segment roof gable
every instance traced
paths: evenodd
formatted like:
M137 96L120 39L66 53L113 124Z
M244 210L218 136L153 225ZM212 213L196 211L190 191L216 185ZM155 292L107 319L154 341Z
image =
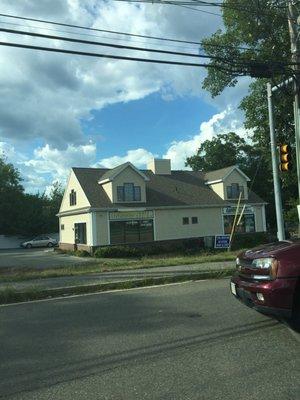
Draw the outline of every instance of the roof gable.
M245 180L246 178L246 181L250 181L249 177L241 171L237 165L233 165L235 166L231 166L217 170L206 173L205 176L206 184L209 184L221 182L225 180L233 171L237 171L240 175L242 175Z
M71 189L74 189L77 195L76 198L76 205L72 206L72 209L75 209L83 207L88 207L91 205L87 195L84 187L79 180L75 173L74 169L72 169L69 175L61 204L59 212L64 212L62 211L70 210L69 196Z
M146 181L150 180L149 179L146 175L135 167L132 163L128 162L125 163L112 169L106 171L101 178L98 183L103 184L109 182L113 180L127 168L129 167L132 169Z

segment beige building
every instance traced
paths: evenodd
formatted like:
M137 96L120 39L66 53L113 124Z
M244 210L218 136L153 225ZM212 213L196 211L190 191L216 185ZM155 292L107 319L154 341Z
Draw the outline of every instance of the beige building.
M245 233L266 231L265 202L254 193L248 190L247 183L249 179L236 165L207 173L191 171L171 170L170 160L154 159L146 170L139 170L129 162L112 169L92 168L72 168L59 212L60 230L60 247L66 249L74 249L75 245L80 249L91 251L97 247L101 246L130 243L140 243L215 236L230 233L236 211L238 196L242 193L241 209L244 208L243 216L236 231Z

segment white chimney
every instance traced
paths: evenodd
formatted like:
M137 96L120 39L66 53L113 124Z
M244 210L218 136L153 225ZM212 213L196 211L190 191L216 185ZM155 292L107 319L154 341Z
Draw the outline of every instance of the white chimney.
M154 159L148 163L148 169L152 171L154 174L165 175L170 175L171 173L171 160L169 159Z

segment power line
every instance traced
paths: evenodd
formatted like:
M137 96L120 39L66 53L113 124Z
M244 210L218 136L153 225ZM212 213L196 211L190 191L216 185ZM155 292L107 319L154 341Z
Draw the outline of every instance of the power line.
M206 58L210 58L220 60L225 60L220 57L211 57L207 55L191 53L179 52L173 51L148 48L139 47L108 43L78 39L61 36L43 34L32 32L16 30L4 28L0 28L0 32L4 32L12 34L32 36L33 37L37 37L55 40L67 41L68 42L78 43L108 47L131 50L152 52L165 54L185 56L189 57Z
M184 8L195 11L202 13L208 14L216 16L222 17L222 15L217 13L203 10L201 10L197 8L191 7L186 5L173 3L168 1L164 1L164 3L169 5L173 5ZM127 1L130 2L135 2L133 1ZM116 1L118 0L114 0Z
M256 77L262 77L271 76L277 73L281 74L284 72L282 68L278 69L266 65L248 64L250 65L231 66L235 68L228 68L214 63L210 64L193 63L187 62L156 59L151 59L135 57L121 56L117 55L87 52L63 49L45 47L43 46L39 46L27 45L19 43L5 42L1 41L0 46L37 50L49 52L58 53L77 55L99 58L105 58L117 60L135 61L139 62L163 64L171 65L208 68L230 73L233 78L240 76L249 75ZM261 70L265 71L263 75Z
M118 60L136 61L140 62L153 63L164 64L185 66L198 67L212 68L228 72L234 73L236 71L217 65L204 64L196 63L192 63L176 61L172 61L155 59L151 59L134 57L122 56L107 54L103 54L90 52L86 52L71 50L52 48L41 46L25 45L25 44L0 41L0 46L12 47L19 48L37 50L49 52L78 55L100 58L106 58Z
M150 52L173 55L188 57L205 58L222 62L234 66L244 66L253 64L257 63L267 65L269 61L262 62L258 60L249 59L245 59L227 60L223 57L215 56L211 56L203 54L199 54L156 49L115 44L79 39L71 38L63 36L40 34L42 33L30 32L4 28L0 28L0 32L4 32L10 34L25 35L33 37L37 37L46 39L57 40L65 41L73 43L77 43L107 47L137 51ZM283 66L283 63L277 61L276 64ZM290 65L289 63L285 63L285 65Z
M0 13L0 16L3 17L21 20L36 22L54 25L58 26L62 26L79 29L87 30L91 31L108 33L121 35L128 36L145 38L158 40L174 42L200 45L199 41L191 41L180 39L168 38L146 35L136 34L125 32L95 28L80 25L72 24L68 24L60 22L49 20L40 19L28 17L23 17L15 15L7 14Z
M7 14L0 13L0 16L15 19L29 21L58 26L62 26L84 30L114 34L132 37L137 37L156 40L172 42L179 43L191 44L201 46L203 45L203 41L189 41L187 40L170 38L154 36L146 35L136 34L125 32L95 28L88 27L79 25L69 24L48 20L27 17L23 17L15 15ZM213 47L222 48L226 48L231 47L227 45L213 44L205 44L206 46ZM235 48L243 50L252 50L248 47L236 46Z
M291 65L291 63L286 63L282 61L274 61L270 60L266 61L262 61L253 59L245 59L239 58L235 60L228 60L223 57L215 56L210 56L205 54L201 54L181 52L150 48L132 46L116 44L104 42L93 41L73 38L62 36L44 34L33 32L23 31L12 29L4 28L0 28L0 32L4 32L10 34L25 35L33 37L37 37L47 39L65 41L74 43L78 43L90 45L95 45L99 46L138 51L151 52L164 54L177 55L186 57L205 58L209 59L223 62L228 64L232 64L239 65L239 62L246 64L252 63L267 64L272 62L278 65Z
M210 3L202 1L196 0L115 0L113 1L132 3L142 3L161 4L172 5L183 6L187 6L192 5L196 7L219 7L225 9L230 9L234 10L248 13L252 15L257 15L253 10L240 6L233 6L228 4L220 3ZM259 11L260 15L270 16L274 15L269 12L266 12L260 9ZM203 12L208 12L197 8L196 10ZM216 14L214 15L223 16L220 14Z
M25 28L31 28L40 30L53 32L66 34L70 34L78 36L97 38L119 41L128 41L127 38L116 37L112 37L100 35L89 33L85 33L59 29L52 29L48 27L43 27L35 25L31 25L18 23L6 22L0 20L0 25L15 26ZM191 45L186 46L173 44L170 44L163 42L159 46L174 48L179 49L185 49L190 48L194 50L196 46L201 47L199 43ZM149 42L138 40L132 39L134 40L130 40L130 43L136 43L148 45Z

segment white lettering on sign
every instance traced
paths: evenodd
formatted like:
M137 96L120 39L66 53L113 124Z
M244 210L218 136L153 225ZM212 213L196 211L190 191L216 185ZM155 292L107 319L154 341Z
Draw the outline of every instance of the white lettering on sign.
M220 248L220 249L224 248L228 248L230 244L230 235L216 235L215 238L215 243L214 247L216 248Z
M233 206L223 207L223 214L225 215L236 214L237 208L238 207ZM246 205L244 211L245 214L253 214L254 212L254 210L252 206ZM239 207L238 213L241 213L243 209L244 206L243 205Z
M109 219L112 220L124 220L143 219L149 219L153 218L153 211L151 210L147 210L149 211L130 211L114 212L110 212L109 215Z

